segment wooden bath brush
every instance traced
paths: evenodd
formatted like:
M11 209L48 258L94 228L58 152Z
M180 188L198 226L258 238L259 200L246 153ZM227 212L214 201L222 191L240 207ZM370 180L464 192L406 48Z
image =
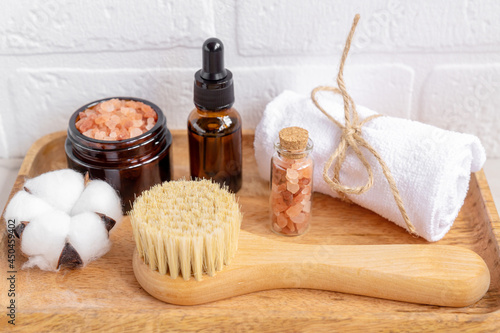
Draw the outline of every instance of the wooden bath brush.
M136 244L133 260L134 273L141 286L154 297L169 303L183 305L201 304L258 291L283 288L303 288L327 290L408 302L456 307L468 306L476 302L487 292L490 281L489 271L483 260L473 251L455 246L435 245L313 245L281 242L274 235L270 238L261 237L239 229L242 217L234 196L209 181L177 181L159 185L143 193L136 201L130 216Z

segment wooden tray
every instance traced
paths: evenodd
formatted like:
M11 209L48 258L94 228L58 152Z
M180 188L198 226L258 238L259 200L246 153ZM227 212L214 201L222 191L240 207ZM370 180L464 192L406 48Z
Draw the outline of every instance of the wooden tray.
M402 229L366 209L319 194L314 195L314 217L311 230L299 239L279 237L281 241L320 244L402 244L407 243L460 245L473 250L485 260L491 272L491 286L484 298L474 305L466 308L449 308L412 304L318 290L288 289L265 291L198 306L177 306L164 303L152 297L139 286L132 271L133 237L128 218L112 236L113 246L110 252L82 270L54 272L45 272L38 269L19 270L25 259L21 256L19 243L16 247L16 329L23 331L127 331L171 331L198 330L235 332L253 330L286 331L319 330L361 330L378 331L399 330L420 332L439 329L473 331L500 331L500 283L499 218L484 173L480 171L472 175L466 201L453 227L443 240L433 243L411 236ZM238 194L244 215L242 229L268 238L277 237L269 230L268 213L268 183L259 179L253 152L253 132L244 132L244 186ZM33 177L45 172L66 167L64 148L65 132L59 132L43 137L34 144L27 154L10 196L22 188L25 177ZM183 131L174 131L173 157L175 177L188 176L187 134ZM1 269L3 274L10 270L7 266L7 239L3 220L1 244ZM1 294L3 313L8 302L6 287ZM0 328L10 328L7 316L1 315ZM7 287L4 277L1 284Z

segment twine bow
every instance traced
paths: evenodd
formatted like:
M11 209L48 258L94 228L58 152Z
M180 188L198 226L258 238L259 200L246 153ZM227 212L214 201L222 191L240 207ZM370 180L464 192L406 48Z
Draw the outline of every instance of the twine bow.
M354 101L347 92L344 81L343 74L344 66L350 47L351 43L360 15L356 14L349 34L344 49L337 78L337 83L338 87L320 86L314 89L311 93L311 99L319 110L341 129L341 139L339 145L333 154L329 158L326 163L323 170L323 178L332 190L336 191L342 200L349 201L346 194L353 194L358 195L364 193L370 189L373 185L374 180L372 168L361 151L360 146L365 148L377 159L388 182L394 198L404 220L408 231L412 234L416 234L416 230L409 218L393 177L388 167L378 153L362 136L362 128L364 124L383 115L373 115L359 122L359 118ZM356 187L351 187L341 184L340 179L340 171L349 147L353 150L358 158L362 163L368 174L368 179L365 185ZM316 95L320 91L329 91L343 96L345 124L344 125L339 122L324 110L317 100ZM329 171L335 160L336 162L333 168L333 177L329 177Z

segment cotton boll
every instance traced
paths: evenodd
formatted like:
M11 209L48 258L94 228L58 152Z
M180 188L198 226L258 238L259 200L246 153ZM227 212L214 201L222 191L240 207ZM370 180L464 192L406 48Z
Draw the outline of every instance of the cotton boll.
M68 241L76 250L79 254L85 267L90 261L97 259L109 251L111 244L108 238L108 233L101 218L95 213L86 212L81 214L75 215L71 219Z
M24 191L18 191L11 200L6 208L4 216L6 222L8 223L9 220L15 220L15 226L19 225L19 223L23 221L30 222L34 218L40 215L42 215L54 210L54 208L50 205L41 199L35 196Z
M84 180L83 175L75 171L68 169L64 169L45 173L32 179L26 181L25 188L34 195L42 199L56 208L61 210L69 214L72 208L84 189Z
M23 264L22 268L25 269L34 267L38 266L41 270L51 271L55 271L56 270L53 266L52 262L47 260L44 256L40 255L36 255L38 256L30 256L28 260Z
M30 265L35 265L44 270L57 270L58 262L61 252L65 245L70 228L70 222L71 218L66 213L59 211L53 211L33 218L23 231L21 239L21 249L23 253L30 257Z
M100 257L109 251L111 244L107 233L114 225L122 220L122 213L120 200L115 190L106 182L99 180L90 181L88 185L80 173L67 169L46 173L25 182L25 189L15 194L6 209L5 214L6 221L14 220L16 228L14 232L21 240L21 250L29 258L22 268L38 267L43 270L57 271L60 267L71 268L84 266L91 261Z
M107 183L101 180L94 180L87 184L87 185L73 208L71 212L72 216L85 212L94 212L103 214L115 220L116 224L120 223L122 219L122 212L120 199L115 190Z

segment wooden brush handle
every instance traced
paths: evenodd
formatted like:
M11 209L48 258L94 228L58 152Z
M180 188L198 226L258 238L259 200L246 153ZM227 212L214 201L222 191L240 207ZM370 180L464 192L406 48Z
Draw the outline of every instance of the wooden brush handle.
M240 244L238 252L233 262L213 277L204 276L202 281L175 279L151 270L135 252L133 262L135 276L143 288L153 296L168 303L183 305L191 305L200 304L263 290L286 288L304 288L326 290L415 303L455 307L469 306L479 300L488 291L490 280L489 270L483 260L475 253L467 249L454 246L432 245L311 245L275 241L252 235L242 230L240 237Z

